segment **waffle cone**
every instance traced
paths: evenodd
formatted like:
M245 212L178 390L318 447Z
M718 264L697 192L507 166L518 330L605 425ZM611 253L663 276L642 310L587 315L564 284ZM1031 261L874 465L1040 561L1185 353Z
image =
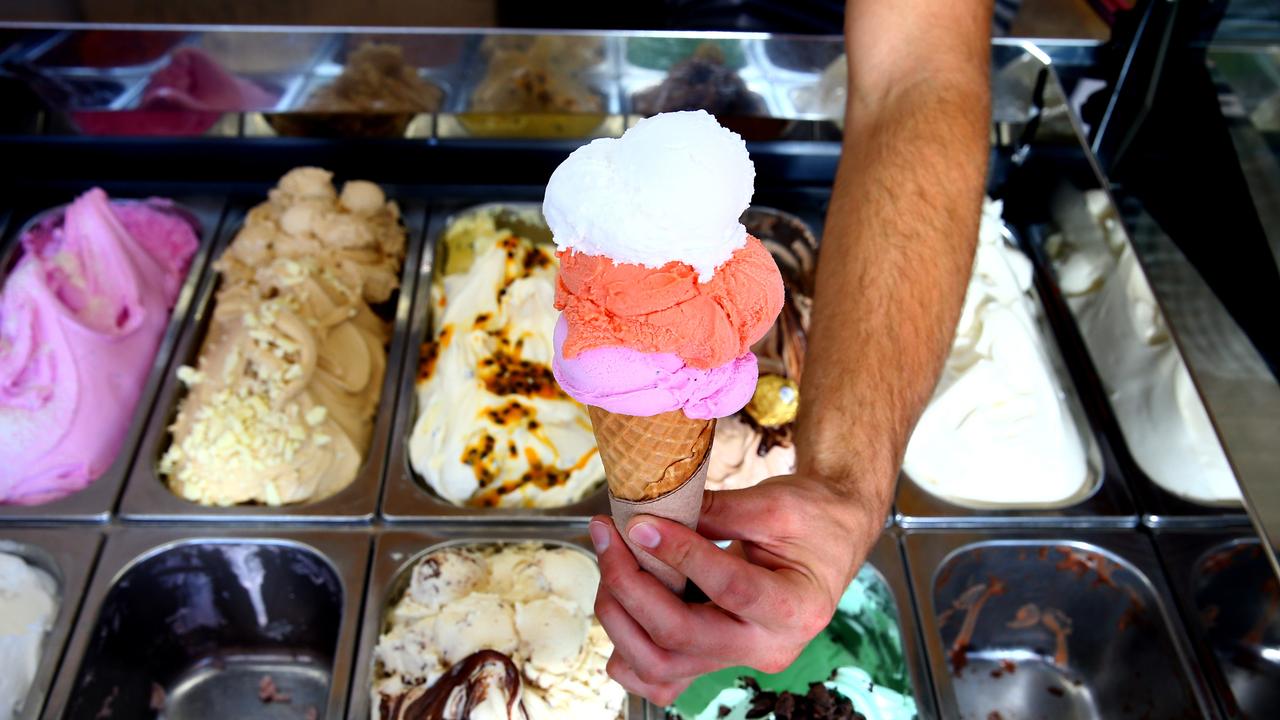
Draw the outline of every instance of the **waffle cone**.
M650 417L640 417L612 413L591 405L589 411L610 491L617 498L629 501L642 501L658 498L676 489L695 473L709 452L714 436L715 420L693 420L679 410Z

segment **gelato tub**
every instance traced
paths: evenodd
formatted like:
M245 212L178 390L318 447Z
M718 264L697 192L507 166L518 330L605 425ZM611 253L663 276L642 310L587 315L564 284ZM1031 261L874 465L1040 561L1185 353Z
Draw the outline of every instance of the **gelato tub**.
M106 546L67 659L49 705L67 718L337 717L343 708L355 639L359 592L365 580L369 536L363 533L301 532L265 538L251 530L221 533L215 538L192 537L192 532L131 530L115 534Z
M569 517L583 518L608 511L603 472L586 410L561 392L551 373L551 332L557 316L552 306L555 260L549 234L534 204L511 203L478 206L434 217L410 326L405 364L419 371L403 375L382 514L393 521L425 516L486 519L559 520ZM477 420L453 422L458 413Z
M522 706L531 718L643 718L644 701L630 696L603 673L611 645L591 613L598 571L580 531L566 529L522 535L518 530L448 539L427 532L389 531L378 538L365 606L363 632L347 718L417 717L423 704L466 701L481 705L508 700Z
M1159 718L1213 717L1202 680L1191 660L1190 649L1177 624L1160 569L1148 540L1137 534L1075 532L1070 539L1049 533L966 534L920 532L906 534L907 557L942 716L948 717Z
M1244 531L1231 534L1214 531L1170 531L1157 534L1156 541L1205 673L1226 717L1258 719L1280 716L1280 585L1257 537Z
M99 190L84 194L75 203L75 247L66 239L66 206L37 213L10 237L0 261L6 281L18 282L22 256L37 263L41 250L22 251L24 236L44 251L56 246L78 258L71 275L49 275L45 281L36 283L29 264L13 300L27 312L25 326L14 321L8 356L15 359L22 353L22 331L29 328L37 342L63 353L63 375L56 375L58 392L43 398L29 383L17 382L10 386L12 405L30 416L30 425L17 414L6 412L5 436L17 444L4 451L35 474L7 476L3 493L15 503L0 506L0 520L106 520L113 510L170 355L185 320L223 211L222 199L186 196L173 205L165 201L106 200ZM90 274L104 270L90 267L89 258L101 260L111 272L94 289L100 294L89 299L73 291L48 304L29 306L30 298L48 298L51 286L74 285L74 273ZM101 299L121 305L124 315L113 318L96 317L93 309ZM91 352L98 363L112 363L119 373L106 383L100 364L66 362ZM106 403L117 411L89 416L79 409L83 403ZM134 294L119 287L130 278L145 278L147 292ZM56 372L36 355L24 359L39 372ZM163 307L166 314L157 324L155 309ZM50 439L50 428L60 429L56 442ZM22 441L24 429L37 435Z
M1104 455L1064 362L1030 259L1021 252L1011 231L1000 220L1000 204L987 201L974 269L953 347L937 389L908 444L896 503L902 525L1072 524L1084 519L1115 526L1133 526L1138 518L1109 456Z
M867 720L886 718L931 718L937 715L911 606L910 593L896 537L886 533L873 550L866 564L842 597L833 622L811 642L788 670L771 675L745 668L730 668L699 677L666 712L666 717L700 720L753 717L787 695L805 697L815 684L826 689L818 694L845 698ZM651 707L651 720L662 720L661 711Z
M80 601L97 555L101 537L96 529L67 528L62 530L42 529L8 529L0 541L0 665L5 669L0 681L0 717L30 720L40 716L69 634L80 607Z
M1080 335L1121 433L1116 443L1135 486L1145 497L1144 508L1156 522L1194 522L1212 516L1232 515L1243 521L1240 489L1212 423L1109 195L1102 189L1082 191L1064 183L1053 193L1052 208L1056 229L1039 242Z
M410 307L424 208L410 201L403 208L400 221L407 232L407 254L398 275L380 271L368 277L399 284L375 290L381 302L360 303L360 310L338 326L325 319L324 352L340 353L339 364L322 364L307 337L287 323L294 313L264 302L253 318L269 318L274 334L269 337L241 322L234 308L245 305L242 295L214 297L229 282L212 272L201 287L192 324L186 327L163 385L121 505L121 514L134 519L164 519L366 521L374 514L385 460L384 444L391 427L391 413L375 411L379 404L394 402L402 354L404 322ZM243 382L269 395L278 384L304 383L292 400L310 405L294 410L286 403L263 411L258 404L238 401L239 395L220 391L227 369L243 368ZM239 351L246 339L269 344L302 372L288 371L290 377L272 379L262 372L274 362L267 355ZM187 398L194 398L206 371L218 369L197 362L202 352L218 352L223 371L199 397L187 417L180 414ZM220 431L218 423L239 417L254 418L256 430L234 443ZM374 377L379 356L386 365L367 420L371 386L347 387L361 377ZM244 215L242 210L228 224L218 247L224 260L233 239L241 233ZM317 293L303 285L298 291L308 304L300 313L316 311L331 292ZM291 282L290 262L282 256L273 259L271 281ZM272 470L253 473L237 458L243 449ZM214 324L220 302L229 302L222 325ZM376 337L383 326L389 329L390 343L383 347ZM292 360L291 338L298 338L300 359ZM348 273L355 267L337 260L335 272ZM210 327L222 328L216 343L210 344ZM269 447L257 441L269 433L273 439ZM185 494L174 494L169 483Z

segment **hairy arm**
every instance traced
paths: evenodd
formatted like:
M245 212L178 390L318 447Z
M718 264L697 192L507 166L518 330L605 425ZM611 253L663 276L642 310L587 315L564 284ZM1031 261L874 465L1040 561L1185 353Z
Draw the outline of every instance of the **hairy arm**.
M851 73L844 148L826 224L803 385L796 474L750 488L706 493L697 532L665 519L640 515L620 529L607 517L595 517L588 527L602 567L595 612L616 645L607 671L624 686L662 706L670 702L698 675L738 664L781 672L830 620L843 591L881 533L908 435L929 397L950 344L969 275L977 233L988 141L988 31L992 0L849 0L846 35ZM696 584L710 598L708 603L686 603L641 568L619 533ZM716 539L735 541L729 553L710 543Z
M990 0L849 0L846 20L849 84L844 145L825 229L804 380L804 399L798 429L799 475L820 478L882 519L891 503L896 476L909 434L930 396L951 342L970 271L978 227L989 142L989 52Z

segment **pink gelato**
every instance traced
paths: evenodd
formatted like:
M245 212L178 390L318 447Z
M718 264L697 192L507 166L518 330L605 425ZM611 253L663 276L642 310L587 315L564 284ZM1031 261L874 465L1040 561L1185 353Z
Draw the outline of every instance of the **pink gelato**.
M21 237L24 251L0 292L0 458L0 504L41 504L81 490L109 469L119 451L198 241L192 225L171 212L167 201L111 202L101 189L93 189Z
M603 347L584 351L574 358L564 358L563 346L568 333L567 321L561 315L554 332L553 372L557 381L566 392L579 401L614 413L646 417L681 409L692 419L711 419L729 416L742 409L751 398L756 386L758 370L755 354L748 352L723 365L708 369L690 367L674 353L645 353L622 346Z

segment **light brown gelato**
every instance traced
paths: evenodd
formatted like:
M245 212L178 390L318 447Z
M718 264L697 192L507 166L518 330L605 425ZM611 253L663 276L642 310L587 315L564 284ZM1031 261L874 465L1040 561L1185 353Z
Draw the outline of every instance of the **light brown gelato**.
M327 171L301 167L286 175L264 203L250 211L240 232L214 267L223 275L211 322L196 368L180 367L178 376L191 388L171 429L173 440L159 467L173 492L186 499L208 505L255 503L278 505L318 500L332 495L353 482L367 449L385 372L390 327L370 306L388 300L396 287L406 239L397 208L372 182L350 181L338 196Z

